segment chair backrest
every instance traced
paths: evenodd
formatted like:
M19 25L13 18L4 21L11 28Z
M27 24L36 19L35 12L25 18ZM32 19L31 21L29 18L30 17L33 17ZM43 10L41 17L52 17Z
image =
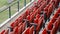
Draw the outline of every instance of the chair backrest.
M5 32L5 34L9 34L9 30L8 28Z
M23 23L22 22L18 24L18 27L20 27Z
M38 24L38 18L36 18L35 20L34 18L34 23Z
M5 30L4 30L0 33L3 34L5 33Z
M34 26L32 26L29 31L29 34L33 34L34 32Z
M48 34L46 28L44 28L42 32L42 34Z
M30 27L29 29L29 27L27 28L26 29L22 34L29 34Z
M40 18L40 15L38 14L37 13L36 18Z
M18 34L18 27L16 26L13 30L14 34Z
M26 25L25 21L22 25L22 33L25 29Z
M22 34L22 26L21 24L19 28L18 26L18 34Z
M15 23L13 22L10 24L11 28L14 28L15 27Z
M30 20L30 15L28 15L27 18L27 20Z
M50 33L51 34L56 34L56 31L54 26Z

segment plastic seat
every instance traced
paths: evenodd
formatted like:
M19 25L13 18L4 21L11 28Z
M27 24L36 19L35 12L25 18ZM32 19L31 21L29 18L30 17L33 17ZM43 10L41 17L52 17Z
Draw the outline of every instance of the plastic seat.
M19 28L18 26L18 34L22 34L22 26L21 24Z
M53 24L56 20L56 18L53 19L53 17L49 22L47 26L48 30L52 30L53 26Z
M48 10L49 6L50 8L51 3L49 3L44 9L44 11L48 18L48 13L49 15Z
M23 16L20 16L18 19L18 21L19 23L23 21Z
M10 26L13 28L17 26L18 26L19 22L18 24L18 20L16 20L12 23L11 24Z
M27 20L30 20L30 15L28 15L27 18Z
M17 22L19 21L15 21L15 26L18 26L19 23Z
M3 30L0 34L4 34L5 32L5 30Z
M30 15L28 15L27 18L28 21L29 19L29 22L32 22L34 18L34 14Z
M47 30L52 30L53 26L53 25L52 21L51 23L49 23L47 27L49 29Z
M11 34L21 34L22 32L22 25L18 26L20 27L17 26L13 29L14 30L9 33Z
M5 34L9 34L9 30L8 28L5 32Z
M38 24L38 18L36 18L35 20L34 18L34 23Z
M26 29L22 34L29 34L30 27L29 29L29 27L27 28Z
M40 3L44 0L38 0L39 4Z
M34 14L33 13L30 17L30 22L32 22L34 18Z
M53 10L53 4L52 2L48 9L48 16L49 18Z
M50 34L56 34L57 31L59 27L60 15L56 21L55 21L53 29L52 29Z
M54 25L53 29L52 29L50 34L56 34L57 31L59 27L60 17L55 21Z
M50 33L51 34L56 34L56 31L54 26Z
M41 2L43 3L40 7L41 9L42 11L47 4L46 1Z
M22 22L18 24L18 27L20 27L23 23Z
M60 13L60 6L57 10L57 13Z
M13 30L13 32L14 34L18 34L18 27L15 27Z
M34 13L32 12L29 14L32 15Z
M48 34L46 28L44 28L42 32L42 34Z
M15 26L15 22L13 22L10 24L11 28L14 28Z
M22 33L25 29L26 25L25 21L22 25Z
M55 13L52 19L54 19L58 17L59 16L58 13Z
M60 22L59 24L60 21L60 15L55 22L54 25L56 28L57 30L59 27Z
M37 13L36 18L38 18L39 20L40 17L39 13L38 15Z
M28 8L25 13L26 15L26 16L30 14L30 12Z
M34 32L34 26L32 26L29 31L29 34L33 34Z
M38 34L39 30L40 30L43 23L43 18L39 18L37 27L36 28L36 34Z
M54 0L55 3L54 4L57 9L58 6L58 0Z
M25 11L22 15L21 15L24 20L26 17Z

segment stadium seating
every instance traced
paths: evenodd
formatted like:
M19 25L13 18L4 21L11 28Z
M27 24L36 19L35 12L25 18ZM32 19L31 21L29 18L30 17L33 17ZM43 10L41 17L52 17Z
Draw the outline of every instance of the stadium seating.
M48 34L46 29L45 27L42 33L43 34Z
M60 0L38 0L34 2L33 5L25 10L25 12L23 12L23 14L20 15L18 18L16 18L16 20L11 23L9 27L10 27L10 30L12 29L12 31L9 31L9 29L7 29L0 32L0 34L40 34L39 32L41 32L41 34L56 34L60 26L60 7L58 7L59 4L60 3ZM50 21L48 21L48 24L46 24L48 19L50 19ZM50 16L53 15L51 19ZM42 29L42 32L41 32L41 29ZM57 9L56 11L55 9ZM55 13L53 14L53 13ZM45 26L45 25L47 25ZM28 27L27 27L28 26ZM44 27L44 28L43 27ZM43 29L42 28L43 28Z

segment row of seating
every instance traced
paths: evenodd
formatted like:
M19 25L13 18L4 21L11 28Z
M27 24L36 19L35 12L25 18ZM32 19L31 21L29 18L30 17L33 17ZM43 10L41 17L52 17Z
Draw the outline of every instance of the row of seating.
M10 28L6 30L3 30L0 34L38 34L39 33L41 28L43 27L44 29L42 33L43 34L49 34L47 32L51 32L51 34L55 34L55 33L57 30L59 26L58 24L60 24L56 22L59 22L60 18L59 15L60 11L60 7L49 22L47 26L47 28L46 30L44 23L45 25L45 23L50 17L50 16L55 8L56 7L58 7L59 1L60 0L38 0L38 1L33 3L33 5L29 8L21 15L13 22L9 25L11 26L7 28ZM54 23L54 27L52 27L53 25ZM46 18L47 18L47 19L46 20ZM50 31L50 30L51 30L52 31Z
M43 34L56 34L59 27L60 21L60 13L59 15L60 11L60 8L58 8L58 9L52 18L49 22L47 26L48 27L45 27L42 33Z
M13 22L12 22L10 26L11 28L10 27L11 31L10 34L21 34L23 31L22 31L25 27L25 26L24 22L22 25L23 19L23 18L27 18L25 17L30 14L31 10L30 12L30 9L27 9L25 13L23 14ZM6 29L5 31L4 29L0 34L5 34ZM9 30L8 29L6 33L9 34L7 32L9 32ZM18 32L19 33L17 33L17 32Z
M30 27L26 28L26 30L22 33L25 34L33 34L34 32L34 26Z

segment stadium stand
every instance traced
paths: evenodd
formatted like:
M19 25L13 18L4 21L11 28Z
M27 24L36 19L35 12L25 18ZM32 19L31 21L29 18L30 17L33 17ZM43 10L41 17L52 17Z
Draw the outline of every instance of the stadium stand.
M0 34L57 34L57 32L60 27L60 7L58 7L60 0L38 0L38 1L33 3L33 5L30 8L26 9L25 13L22 14L21 16L20 16L13 22L10 25L9 29L7 29L0 32ZM49 20L47 26L44 25L46 24L47 20ZM52 18L50 19L51 13L53 16L52 16ZM56 10L56 13L54 13L55 12L54 10L56 9L58 9ZM42 29L42 33L38 33L41 32L41 29ZM53 12L54 14L52 14ZM50 20L49 19L50 19ZM42 28L43 28L43 29ZM10 30L10 31L9 31Z

